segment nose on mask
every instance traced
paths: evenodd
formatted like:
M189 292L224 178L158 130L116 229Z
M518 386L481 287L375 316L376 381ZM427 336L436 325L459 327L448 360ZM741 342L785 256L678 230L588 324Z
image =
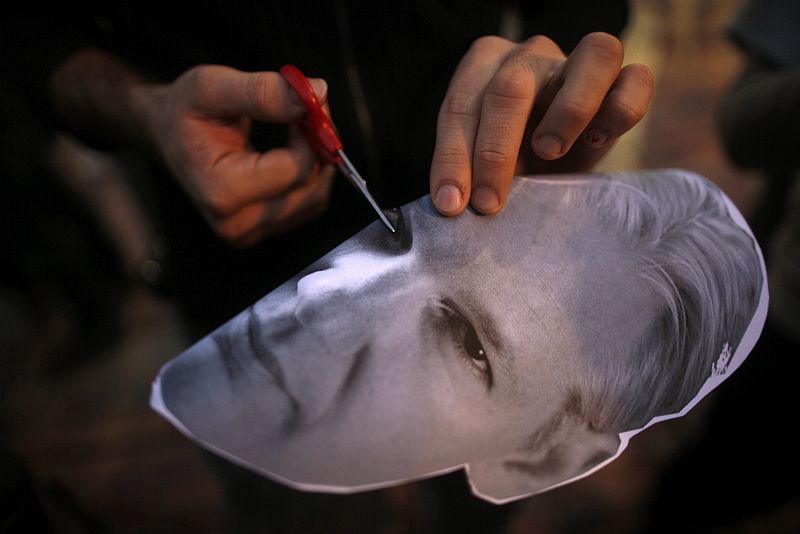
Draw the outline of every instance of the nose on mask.
M404 283L402 279L406 261L396 257L383 257L367 253L351 253L334 260L330 268L312 273L297 281L297 308L295 314L299 322L304 326L308 326L321 319L330 319L330 314L342 314L346 316L365 311L386 300L387 296Z
M312 327L323 328L327 322L336 322L341 314L339 309L348 309L347 304L355 293L352 288L346 287L345 282L335 269L329 269L312 273L299 280L297 284L297 298L295 316L299 324L306 328Z

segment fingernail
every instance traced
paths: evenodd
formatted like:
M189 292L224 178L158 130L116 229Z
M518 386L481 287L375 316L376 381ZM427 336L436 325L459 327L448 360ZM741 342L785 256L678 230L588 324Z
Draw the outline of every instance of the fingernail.
M471 203L474 208L483 213L493 213L498 209L500 202L497 193L492 189L486 186L480 186L472 192Z
M318 99L323 100L325 99L327 91L327 83L324 79L318 78L313 78L309 80L309 81Z
M599 148L605 145L608 141L609 137L607 133L601 130L597 129L592 129L584 134L584 140L590 147Z
M548 155L556 156L560 154L563 146L561 140L555 136L550 134L547 134L540 137L537 143L540 151Z
M445 184L436 191L435 199L435 203L439 209L448 212L455 212L460 208L462 201L462 196L460 190L455 185L449 184Z
M304 110L303 104L299 97L293 89L288 92L288 97L292 106L293 106L298 110Z

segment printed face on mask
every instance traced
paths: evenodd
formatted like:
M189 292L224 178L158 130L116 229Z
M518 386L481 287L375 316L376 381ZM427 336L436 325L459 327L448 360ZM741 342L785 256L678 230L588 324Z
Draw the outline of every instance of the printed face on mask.
M570 181L517 179L504 212L488 218L468 212L454 219L438 216L427 197L392 212L397 232L393 234L377 221L272 292L167 365L158 379L165 411L189 433L208 447L274 478L303 489L346 491L376 487L469 466L471 480L497 494L536 491L584 472L617 453L620 442L616 432L602 432L580 419L576 396L593 372L593 353L628 354L655 319L653 293L636 273L637 265L617 238L598 224L598 216L569 202Z

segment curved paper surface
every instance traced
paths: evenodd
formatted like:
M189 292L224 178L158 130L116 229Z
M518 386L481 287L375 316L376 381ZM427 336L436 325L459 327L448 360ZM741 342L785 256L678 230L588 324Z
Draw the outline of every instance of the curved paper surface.
M766 316L767 290L763 257L741 214L715 186L703 178L680 169L598 175L533 176L515 179L506 209L490 218L470 212L455 218L439 217L426 196L395 213L399 231L392 236L378 220L165 365L153 386L151 405L182 432L209 450L295 489L341 493L373 489L465 468L475 494L499 504L553 488L593 473L620 455L633 436L654 423L683 415L739 367L757 340Z

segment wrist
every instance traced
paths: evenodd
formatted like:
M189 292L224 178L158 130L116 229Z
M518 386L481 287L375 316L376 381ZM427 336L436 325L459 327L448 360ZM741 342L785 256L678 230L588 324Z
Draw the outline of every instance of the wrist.
M164 119L162 102L165 89L165 85L140 81L127 87L125 96L127 113L130 122L128 127L131 141L139 148L158 158L162 157L158 135L161 130L160 123Z

